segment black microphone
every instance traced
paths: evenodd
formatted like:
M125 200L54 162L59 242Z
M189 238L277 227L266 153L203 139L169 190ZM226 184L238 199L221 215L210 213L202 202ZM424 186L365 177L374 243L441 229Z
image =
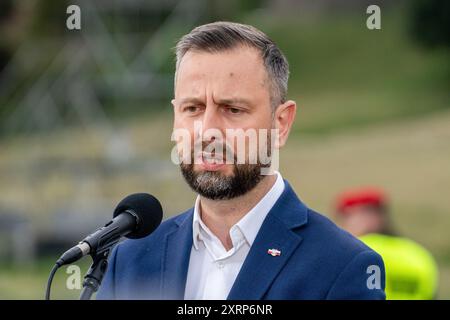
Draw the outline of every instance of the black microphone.
M91 295L97 291L107 267L107 260L111 247L117 243L122 236L132 239L142 238L152 233L160 224L162 220L163 212L160 202L154 197L145 193L137 193L128 196L121 201L117 206L113 214L113 219L104 226L100 228L85 238L77 245L65 252L57 261L51 271L48 279L45 297L46 301L50 299L51 284L56 271L63 265L71 263L76 261L89 253L92 257L94 261L85 278L81 299L90 299Z
M144 193L137 193L128 196L121 201L117 206L113 215L113 219L105 225L86 237L77 245L68 250L57 260L56 265L60 266L72 263L80 259L87 254L95 255L99 255L108 250L124 236L131 239L135 239L142 238L152 233L158 227L162 220L163 212L160 202L154 196Z

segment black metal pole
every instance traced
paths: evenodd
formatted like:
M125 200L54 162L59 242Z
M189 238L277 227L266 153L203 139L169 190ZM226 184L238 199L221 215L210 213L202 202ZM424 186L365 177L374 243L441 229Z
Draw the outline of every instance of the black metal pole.
M90 300L93 294L97 291L100 286L102 280L107 268L108 264L107 260L109 254L109 250L106 252L104 252L98 256L93 256L93 263L87 273L85 277L84 276L83 288L82 292L80 296L80 300Z

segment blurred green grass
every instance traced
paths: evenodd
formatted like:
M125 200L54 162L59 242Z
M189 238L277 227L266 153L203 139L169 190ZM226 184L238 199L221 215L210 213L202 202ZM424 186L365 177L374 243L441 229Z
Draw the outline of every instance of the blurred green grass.
M11 265L0 264L0 300L20 299L25 300L44 299L48 276L53 265L56 257L45 257L39 259L32 265ZM81 289L71 289L65 284L73 273L67 273L68 266L64 266L59 269L54 278L51 289L51 300L69 300L78 299L81 293ZM80 268L81 284L91 262L89 258L85 258L75 264Z

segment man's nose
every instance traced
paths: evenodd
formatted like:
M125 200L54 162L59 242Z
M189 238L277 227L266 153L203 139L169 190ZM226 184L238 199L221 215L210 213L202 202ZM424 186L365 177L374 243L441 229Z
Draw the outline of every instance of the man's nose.
M220 138L216 135L222 134L222 123L220 117L218 106L213 104L209 104L211 105L206 106L202 121L202 131L203 141L207 141L214 140Z

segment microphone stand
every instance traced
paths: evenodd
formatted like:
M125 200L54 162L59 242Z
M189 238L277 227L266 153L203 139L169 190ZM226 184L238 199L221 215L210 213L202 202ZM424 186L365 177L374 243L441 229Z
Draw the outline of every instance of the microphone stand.
M80 296L80 300L90 300L92 295L97 291L101 284L102 280L107 268L108 264L107 260L109 255L110 249L108 249L99 253L96 253L92 255L93 262L90 268L84 278L82 294Z

